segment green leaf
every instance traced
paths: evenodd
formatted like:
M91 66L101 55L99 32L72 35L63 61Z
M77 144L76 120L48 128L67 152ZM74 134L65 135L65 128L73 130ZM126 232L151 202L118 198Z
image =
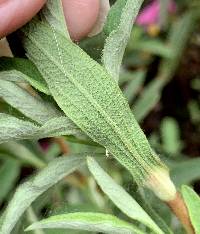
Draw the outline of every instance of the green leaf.
M3 155L4 153L6 154L14 157L25 163L27 163L40 169L45 167L46 163L35 155L35 154L22 144L14 142L8 142L10 143L5 143L0 145L0 151Z
M173 180L177 187L179 187L183 184L189 184L196 180L200 179L200 169L199 171L200 165L200 158L193 158L195 159L191 159L176 163L174 166L172 163L171 171L170 173Z
M30 206L27 210L26 215L26 217L29 223L36 222L38 221L37 216L35 213L33 208L31 207ZM42 231L44 230L38 229L33 232L35 234L46 234Z
M146 116L153 108L159 100L162 89L166 83L170 80L176 69L178 65L179 59L182 54L194 25L194 20L193 13L192 11L187 13L176 22L173 26L169 34L168 42L169 46L173 52L173 56L163 59L163 60L160 66L157 78L150 83L142 93L138 100L136 102L133 108L133 112L136 118L139 122L143 120Z
M69 33L68 32L66 23L65 18L63 11L62 2L61 0L48 0L46 5L45 6L43 10L43 15L44 15L46 19L49 23L51 25L64 36L69 39L70 39Z
M81 136L83 135L79 128L70 120L66 117L62 117L54 118L46 122L44 125L40 126L27 121L22 120L6 114L0 113L0 143L1 143L13 140L32 139L39 139L47 137L52 137L66 135L74 135Z
M132 101L141 87L144 81L145 77L145 72L139 71L138 72L132 73L128 74L131 76L131 74L132 74L132 80L129 82L128 83L123 92L125 97L126 97L129 103Z
M170 58L163 59L163 60L159 68L159 72L158 77L164 80L167 82L171 79L179 64L180 60L180 58L186 46L186 44L191 35L192 30L193 30L195 25L195 21L194 12L192 11L188 11L173 24L168 37L168 44L172 50L174 55Z
M39 96L33 96L27 91L20 87L16 84L14 82L4 81L6 80L1 80L0 85L0 97L2 98L9 104L15 108L29 118L39 123L39 124L43 124L49 120L53 118L62 116L62 113L57 110L54 106L47 102L42 100Z
M10 191L14 186L20 172L20 167L19 163L15 160L11 159L6 159L5 161L0 168L0 181L1 185L0 194L0 204L6 197Z
M23 42L28 54L29 58L35 63L43 75L56 101L65 114L90 137L96 142L102 145L122 163L134 176L138 183L143 183L145 179L154 167L164 167L149 145L147 139L135 120L131 112L127 102L123 96L118 86L111 76L107 73L103 67L93 60L75 44L68 40L45 23L34 20L23 29Z
M104 29L109 35L106 41L104 46L102 58L102 62L108 72L114 79L118 81L119 73L122 61L123 56L128 40L130 36L132 27L141 6L143 0L119 0L111 7L107 22Z
M89 157L87 159L88 167L91 173L92 173L96 180L98 184L106 195L110 198L117 207L124 213L131 218L140 222L144 224L154 231L156 233L164 234L161 230L154 222L151 218L135 200L120 186L117 184L115 182L99 165L93 158Z
M130 50L134 50L133 49L138 51L138 50L153 54L164 57L165 58L172 58L174 53L173 52L172 48L167 44L158 39L147 39L149 40L140 38L136 41L130 41L130 45L128 45L128 49ZM134 39L134 34L133 37Z
M165 152L166 152L173 155L178 154L180 153L182 146L182 144L180 136L180 132L178 124L174 118L166 117L165 117L161 124L161 130L162 142L162 146Z
M162 86L163 88L164 82L162 79L155 79L157 80L153 80L143 91L136 101L133 106L133 112L137 121L141 122L153 108L159 100L160 99L161 91Z
M127 1L128 0L117 0L112 6L109 11L105 24L103 30L106 35L109 36L109 35L112 31L117 30L118 27L120 23L122 15L123 10L126 5Z
M136 233L141 234L145 234L145 233L141 231L136 227L124 221L119 219L116 217L112 215L99 213L85 212L78 212L74 213L64 214L53 216L52 216L39 222L37 222L33 224L26 229L26 231L29 231L34 230L40 228L50 229L54 228L58 229L59 228L66 229L83 230L93 232L107 233L126 234L132 234Z
M149 198L149 194L147 192L146 194L146 198L144 193L144 197L142 193L142 192L145 193L145 191L143 191L143 188L139 188L136 193L134 190L134 197L136 200L141 206L150 216L154 221L160 228L165 234L173 234L172 230L170 230L170 227L166 224L166 220L161 217L158 213L151 205L148 198ZM157 199L155 196L155 201L157 201Z
M20 218L24 212L31 204L34 201L43 193L59 181L85 163L85 156L79 156L71 155L73 156L63 157L53 160L46 168L41 171L35 176L23 184L19 186L8 206L4 214L3 223L0 232L2 234L10 234L17 222Z
M200 202L200 198L195 191L191 188L185 185L183 185L181 189L182 194L185 202L188 209L190 218L196 234L200 234Z
M28 84L26 80L24 79L24 75L20 72L15 70L12 70L8 71L1 71L0 74L0 79L3 80L7 81L16 82L18 84Z
M6 77L7 75L9 78L10 79L17 79L22 80L22 78L27 81L35 88L44 93L49 94L50 94L46 83L44 79L42 77L40 73L34 64L30 61L28 59L18 58L1 57L0 60L0 71L7 71L7 73L0 73L0 77L3 76L2 78Z

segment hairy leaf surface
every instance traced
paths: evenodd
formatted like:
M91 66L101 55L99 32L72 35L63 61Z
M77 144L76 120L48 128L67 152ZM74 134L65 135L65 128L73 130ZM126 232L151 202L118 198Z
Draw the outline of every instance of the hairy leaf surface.
M161 79L156 79L158 80L153 80L144 90L138 98L134 105L133 106L133 112L138 122L142 121L153 108L158 101L159 101L161 93L161 90L165 82Z
M52 216L39 222L33 224L26 229L28 231L37 229L42 228L46 229L59 228L66 229L83 230L92 232L96 232L112 234L145 234L145 233L141 231L136 227L112 215L99 213L82 212L78 212L76 213L62 214L60 215Z
M43 10L43 14L48 22L49 22L49 24L56 28L57 32L58 31L64 36L69 39L70 39L69 33L68 32L66 23L64 13L63 14L62 0L48 0Z
M3 162L0 168L0 179L1 183L0 196L0 204L6 197L10 191L14 186L18 177L18 176L20 173L20 167L19 163L15 160L11 159L6 159L4 163Z
M1 143L13 140L32 139L41 139L41 138L58 136L67 135L81 135L81 132L79 128L71 121L67 118L66 117L62 117L54 118L48 121L43 125L41 126L31 123L32 122L22 120L6 114L0 113L0 143Z
M24 212L31 204L35 200L43 193L59 181L79 167L85 163L85 156L78 156L72 155L74 156L62 157L54 160L44 169L40 172L34 177L20 186L15 193L6 210L4 214L2 226L0 230L0 234L10 234L17 222L20 218Z
M1 80L0 85L0 97L4 99L5 101L29 118L39 123L39 124L43 124L49 120L53 118L62 116L62 113L60 112L48 102L44 101L38 96L34 96L13 82L5 81L6 80Z
M198 194L191 188L185 185L183 185L181 190L182 192L183 197L189 212L189 215L193 226L196 234L200 234L200 198Z
M30 60L21 58L15 58L3 57L1 58L0 59L0 69L1 73L0 74L0 78L5 78L7 75L7 79L18 81L24 80L29 82L33 87L42 92L50 95L47 85L45 81L36 67Z
M47 23L36 20L27 25L22 31L24 35L23 39L24 45L28 53L29 58L35 63L48 84L50 90L58 104L65 114L94 140L102 145L111 153L134 175L137 182L142 183L144 179L155 166L162 166L160 160L151 149L145 136L135 120L131 112L127 102L123 96L118 86L111 76L106 71L103 67L93 60L83 51L76 45L61 35L53 26L49 26Z
M8 142L10 143L5 143L0 145L0 153L5 154L20 160L20 162L34 166L36 168L40 169L45 167L45 162L41 159L34 153L32 151L22 144L15 142Z
M93 158L89 157L88 158L87 160L89 169L95 178L97 182L103 191L123 213L135 220L136 220L144 224L150 228L157 233L163 234L163 233L160 229L154 222L151 218L143 209L120 185L116 184L114 180L105 172Z
M106 25L105 26L105 31L109 33L109 35L106 40L103 52L102 62L106 69L111 75L114 79L118 81L119 73L123 56L131 31L134 21L138 13L143 0L117 0L115 4L111 8Z

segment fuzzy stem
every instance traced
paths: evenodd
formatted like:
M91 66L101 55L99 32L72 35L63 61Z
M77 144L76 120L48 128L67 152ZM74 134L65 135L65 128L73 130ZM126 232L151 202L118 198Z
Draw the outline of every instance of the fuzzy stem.
M177 217L181 222L184 226L188 234L195 234L195 232L191 223L187 208L180 194L177 191L175 198L172 200L166 201L166 203Z

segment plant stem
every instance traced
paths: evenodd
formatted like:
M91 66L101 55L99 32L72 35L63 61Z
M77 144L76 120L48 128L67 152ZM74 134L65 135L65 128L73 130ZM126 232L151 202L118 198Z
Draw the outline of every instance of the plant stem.
M56 137L58 138L54 138L54 140L59 146L60 150L62 154L67 155L69 152L70 151L68 146L67 143L63 137ZM75 176L75 180L76 178L79 185L80 186L82 186L86 184L87 183L87 179L81 172L77 171L76 171L72 174Z
M68 154L69 153L69 149L66 142L64 138L60 137L56 137L58 138L54 138L54 141L58 144L60 149L63 154Z
M27 217L29 221L31 224L37 222L38 220L36 215L32 207L29 207L27 211ZM38 229L34 230L34 233L37 234L45 234L42 229Z
M166 201L166 203L177 217L181 222L184 226L188 234L195 234L195 232L191 223L187 208L180 194L177 191L175 198L172 200Z
M180 194L177 192L174 184L170 178L168 170L167 170L163 168L154 168L154 170L150 173L149 177L146 182L146 186L152 190L158 198L159 198L167 204L183 225L185 228L188 234L195 234L194 230L191 223L187 208Z

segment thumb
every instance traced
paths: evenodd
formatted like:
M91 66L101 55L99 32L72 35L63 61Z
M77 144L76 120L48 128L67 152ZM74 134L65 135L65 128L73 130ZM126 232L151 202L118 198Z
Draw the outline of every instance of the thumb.
M70 36L75 40L79 40L85 36L91 31L97 20L99 12L99 0L62 0L64 12L69 32Z
M79 40L90 32L96 21L98 16L99 10L99 0L62 0L64 12L69 32L71 36L74 40ZM47 0L36 0L32 1L28 0L0 0L0 17L1 21L0 26L0 38L1 38L16 30L18 28L22 26L30 20L42 7Z

